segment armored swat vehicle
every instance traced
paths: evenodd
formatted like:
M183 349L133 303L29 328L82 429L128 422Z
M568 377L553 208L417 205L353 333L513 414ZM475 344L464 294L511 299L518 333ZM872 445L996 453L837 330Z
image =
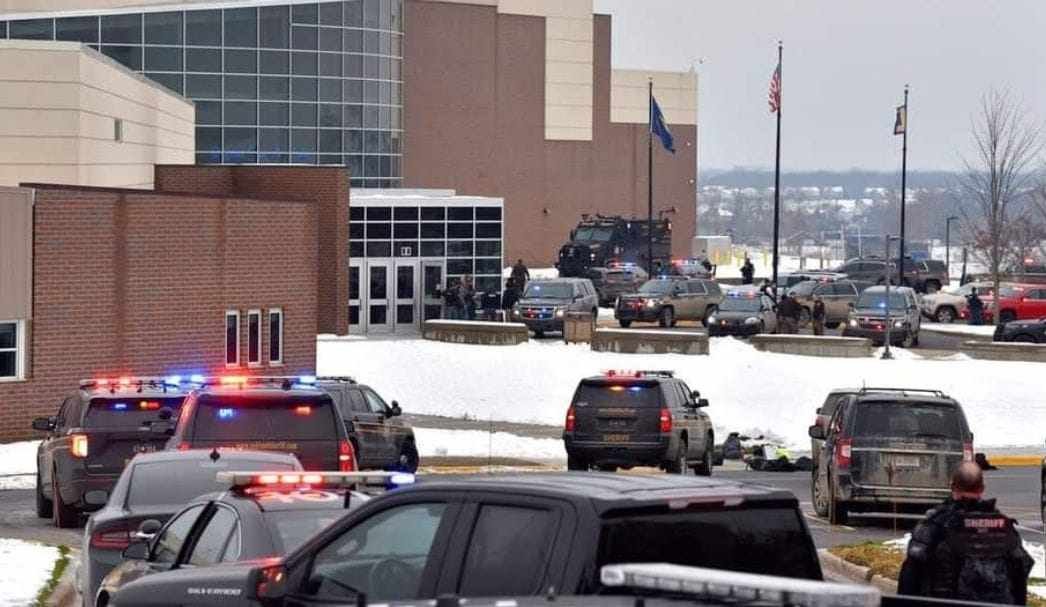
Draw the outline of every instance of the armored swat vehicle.
M561 277L587 277L591 268L605 267L613 262L633 263L646 269L648 260L648 221L644 218L625 218L621 216L584 215L576 228L571 231L569 241L561 247L556 265ZM668 219L658 218L653 221L653 256L655 264L667 267L670 260L672 224Z

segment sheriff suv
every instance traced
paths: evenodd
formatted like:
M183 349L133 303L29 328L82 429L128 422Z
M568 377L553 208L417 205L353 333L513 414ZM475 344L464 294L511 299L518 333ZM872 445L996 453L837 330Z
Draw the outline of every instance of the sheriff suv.
M713 472L714 434L710 417L702 409L710 404L670 371L611 372L581 380L567 412L563 436L570 470L585 470L593 468L609 471L637 466L655 466L675 474L685 474L691 469L698 474L708 476Z
M601 567L612 564L657 562L812 580L823 579L817 553L796 497L790 492L732 481L694 477L682 478L561 472L518 475L480 475L457 479L429 480L375 497L283 557L151 574L124 586L113 597L111 605L145 607L202 605L245 606L361 605L401 600L420 600L452 595L465 598L485 596L601 595L611 590L600 577Z
M700 321L707 326L708 319L718 308L723 296L721 289L714 280L701 278L677 277L666 277L649 280L635 293L620 296L615 307L615 316L621 327L627 328L634 322L657 322L662 327L673 327L678 320Z
M189 389L176 377L124 377L117 379L82 380L75 392L63 400L54 416L33 419L32 429L46 433L37 450L36 497L36 514L42 518L51 517L56 528L78 526L81 513L99 509L105 504L125 465L136 453L162 450Z
M347 377L319 377L316 385L331 395L344 422L345 428L355 452L360 469L383 469L415 472L420 462L413 429L401 420L402 410L395 399L389 405L371 387L357 383L354 379Z

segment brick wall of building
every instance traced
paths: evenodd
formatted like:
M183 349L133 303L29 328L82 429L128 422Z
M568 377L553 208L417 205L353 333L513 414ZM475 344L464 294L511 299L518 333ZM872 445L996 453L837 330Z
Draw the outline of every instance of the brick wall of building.
M343 335L348 333L348 262L349 172L343 167L272 166L198 166L158 165L155 172L156 189L165 191L209 193L263 199L307 200L317 205L316 228L319 260L318 309L316 333L332 333Z
M31 418L54 414L60 401L82 378L103 375L224 372L224 311L229 308L241 311L241 360L246 361L246 310L280 308L284 311L284 366L259 370L283 375L315 371L318 266L317 206L303 201L256 200L58 186L29 186L37 188L34 218L34 300L27 382L0 383L0 441L28 437ZM262 322L262 362L268 362L268 325Z

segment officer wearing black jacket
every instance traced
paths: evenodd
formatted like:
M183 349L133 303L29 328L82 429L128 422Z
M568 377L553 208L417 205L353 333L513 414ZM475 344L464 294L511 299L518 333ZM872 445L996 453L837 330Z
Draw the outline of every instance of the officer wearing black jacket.
M898 593L938 598L1022 605L1026 602L1028 576L1034 561L1023 548L1020 536L1014 527L1016 522L997 511L994 500L983 500L984 482L982 470L974 462L963 462L952 478L952 498L930 511L913 533L899 578Z

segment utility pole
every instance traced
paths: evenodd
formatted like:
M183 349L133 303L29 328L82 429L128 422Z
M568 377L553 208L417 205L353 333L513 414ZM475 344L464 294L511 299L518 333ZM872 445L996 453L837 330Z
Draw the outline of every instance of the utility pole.
M774 298L777 299L779 258L780 206L780 164L781 142L782 96L783 80L782 70L783 52L783 43L779 41L778 48L779 60L776 72L777 89L776 98L776 141L775 164L774 199L773 248L772 284L774 285Z
M653 161L652 157L653 111L652 78L648 79L648 200L648 221L647 229L648 261L647 268L648 276L654 278L653 239L653 231L654 227L653 212Z
M907 116L909 91L909 87L906 83L904 90L904 126L902 136L902 164L901 187L900 212L899 260L898 265L898 286L904 285L904 268L906 221L905 217L906 213L906 169L907 147Z
M950 282L950 228L951 222L960 219L956 216L950 216L946 218L946 237L945 241L946 253L946 272Z

